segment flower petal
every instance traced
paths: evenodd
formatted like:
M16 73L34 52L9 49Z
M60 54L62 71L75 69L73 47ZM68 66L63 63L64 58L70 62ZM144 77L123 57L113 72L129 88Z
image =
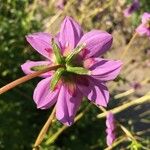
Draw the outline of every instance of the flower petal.
M136 31L139 35L144 36L142 35L150 36L150 30L146 28L144 24L139 25L136 29Z
M86 43L86 45L85 50L83 56L84 54L84 58L97 57L104 53L107 50L111 47L112 42L112 38L111 34L108 33L103 31L97 30L93 30L85 34L84 35L79 42L78 45L85 43Z
M83 34L82 30L79 24L70 17L66 17L61 25L61 27L59 35L59 42L61 43L62 49L66 49L68 46L70 50L76 47L76 45L79 41Z
M132 4L125 9L124 12L124 16L127 17L131 16L132 14L133 13L139 9L140 5L140 4L139 0L133 0Z
M46 33L38 32L40 33L36 33L29 35L27 35L26 38L27 40L34 49L42 55L48 59L50 59L50 54L52 53L51 44L51 38L52 38L50 34Z
M112 131L116 130L115 129L115 120L114 115L110 112L109 112L106 117L106 124L107 128L111 130ZM108 131L109 131L109 130L108 129Z
M92 78L88 78L88 80L89 84L86 86L85 87L82 83L82 85L78 85L80 90L83 94L85 96L92 102L97 105L105 106L106 107L108 103L109 99L109 93L107 88L103 82L101 82L98 80Z
M110 60L103 59L99 58L97 58L96 57L95 62L90 68L92 77L98 79L102 81L106 81L115 79L119 73L121 69L122 63L121 61L117 60L118 61Z
M25 74L30 74L36 72L31 69L31 68L37 66L41 66L42 65L47 66L51 64L51 62L49 61L32 61L28 60L23 64L21 66L22 69ZM51 72L49 72L42 74L41 77L45 77L43 78L50 76L51 76Z
M146 12L142 15L142 24L148 23L146 22L150 20L150 13Z
M115 138L115 134L111 133L109 133L106 138L107 145L110 146L112 145L114 140L115 140L116 136ZM109 132L108 130L107 132Z
M33 98L37 106L37 108L43 109L47 109L51 107L54 103L56 103L59 91L59 88L57 88L53 91L50 90L50 85L51 77L44 79L38 83L34 91Z
M71 93L68 88L64 85L62 85L59 93L58 99L56 105L56 118L61 122L64 124L69 126L73 124L74 120L74 118L79 107L82 99L82 95L81 95L80 91L76 91L77 93L75 95L71 94Z

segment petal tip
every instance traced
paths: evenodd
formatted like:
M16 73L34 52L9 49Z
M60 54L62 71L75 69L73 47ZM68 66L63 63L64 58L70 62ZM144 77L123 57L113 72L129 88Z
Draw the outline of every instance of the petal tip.
M111 43L112 45L113 40L113 36L110 34L106 32L105 34L106 34L107 41Z
M107 107L108 106L108 102L107 103L103 103L103 104L97 106Z
M123 64L124 63L120 60L117 60L117 62L121 67Z
M33 36L31 35L26 35L25 37L27 41L34 39L33 38Z
M64 21L74 21L72 17L68 16L67 15L64 19Z
M67 126L69 126L73 125L74 121L72 120L63 121L65 120L59 120L61 123Z

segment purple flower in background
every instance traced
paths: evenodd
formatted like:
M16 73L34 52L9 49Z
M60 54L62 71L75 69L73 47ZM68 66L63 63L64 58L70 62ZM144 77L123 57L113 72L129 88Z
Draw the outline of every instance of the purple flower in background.
M138 82L133 82L130 84L132 88L136 90L141 88L142 87L140 83Z
M109 94L108 90L106 86L106 81L114 80L119 73L122 65L121 61L110 60L104 59L99 57L111 47L112 41L112 36L108 33L103 31L97 30L93 30L89 32L84 34L79 24L70 17L66 17L61 25L60 32L54 37L50 34L41 32L32 34L26 37L27 40L36 51L45 57L45 61L28 61L21 66L23 71L27 74L31 73L39 69L44 68L50 66L48 65L62 64L63 67L58 69L55 71L51 71L42 75L44 79L40 81L34 91L33 98L38 108L43 109L47 109L56 103L56 118L64 124L69 125L73 124L74 118L84 96L85 96L92 102L97 105L106 106L109 100Z
M56 3L56 7L59 9L63 10L66 2L66 0L58 0Z
M142 15L142 23L137 27L136 31L139 35L144 36L144 35L150 37L150 13L146 12Z
M107 129L106 130L107 135L106 140L108 146L111 146L116 137L115 132L115 122L114 115L110 112L109 112L106 117L106 125Z
M140 5L140 4L139 0L133 0L132 4L125 9L124 12L123 12L125 17L130 17L132 14L133 13L139 9Z

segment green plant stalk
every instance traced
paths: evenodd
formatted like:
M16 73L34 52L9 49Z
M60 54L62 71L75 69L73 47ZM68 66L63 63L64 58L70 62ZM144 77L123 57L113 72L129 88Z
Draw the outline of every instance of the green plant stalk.
M126 137L122 137L124 136L121 137L114 141L115 142L111 145L113 146L110 146L104 149L105 150L111 150L117 146L125 140L126 140Z
M148 94L142 97L131 101L127 103L122 105L115 108L102 113L98 115L97 114L97 118L102 118L106 117L106 116L110 110L113 114L114 114L118 113L128 108L129 107L139 104L141 104L147 101L150 101L150 93L148 93Z
M125 97L135 92L136 90L132 88L131 89L122 93L118 94L113 97L116 99L121 99L119 98ZM142 86L146 84L150 79L148 78L147 78L141 82L141 84Z
M0 88L0 94L2 94L8 91L8 90L12 89L18 85L23 84L21 83L27 82L27 81L39 76L40 75L44 73L48 72L52 70L55 70L63 66L59 65L55 65L57 66L50 66L45 69L32 73L22 77L14 81L13 81L10 83Z
M52 123L53 120L55 116L56 110L55 106L53 109L53 110L48 119L41 130L36 140L34 145L33 150L36 150L43 140L45 136L45 135L49 128Z
M65 131L68 127L69 126L64 126L62 127L55 133L46 141L46 145L49 145L55 142L55 141L61 133ZM85 112L87 112L89 108L91 105L89 104L84 111L78 114L75 118L74 123L75 123L79 120L84 116Z
M121 59L123 59L126 55L131 45L137 36L138 34L135 32L134 34L127 45L121 56Z

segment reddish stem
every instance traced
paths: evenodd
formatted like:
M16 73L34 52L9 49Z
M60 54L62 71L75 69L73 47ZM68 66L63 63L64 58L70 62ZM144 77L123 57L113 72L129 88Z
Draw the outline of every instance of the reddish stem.
M43 70L39 71L33 73L22 77L6 85L1 88L0 89L0 94L2 94L13 88L18 85L23 83L36 77L40 75L49 71L54 70L61 67L60 65L54 65L56 66L52 66Z

